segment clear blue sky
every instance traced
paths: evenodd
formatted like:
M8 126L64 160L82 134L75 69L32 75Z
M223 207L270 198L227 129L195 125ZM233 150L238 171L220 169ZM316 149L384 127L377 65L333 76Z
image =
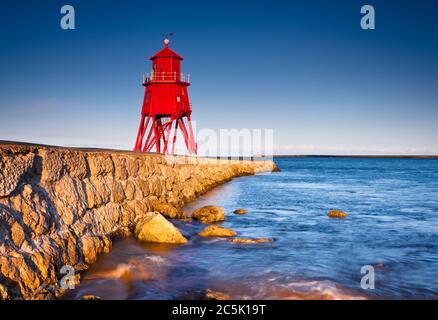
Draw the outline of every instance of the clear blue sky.
M149 57L162 48L162 32L176 32L170 47L185 57L182 70L191 75L192 84L189 91L198 128L273 128L276 153L334 154L347 153L438 154L438 3L434 1L356 1L352 0L312 1L75 1L10 1L0 3L0 140L17 140L62 145L109 147L131 149L136 136L144 90L140 83L142 74L150 71ZM376 31L363 31L360 27L360 7L365 4L373 4L376 11ZM76 12L76 30L65 31L60 28L60 7L64 4L74 5Z

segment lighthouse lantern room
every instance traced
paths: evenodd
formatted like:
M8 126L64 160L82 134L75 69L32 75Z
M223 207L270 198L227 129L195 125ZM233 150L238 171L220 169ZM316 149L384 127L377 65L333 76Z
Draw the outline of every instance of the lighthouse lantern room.
M191 121L191 105L188 94L188 87L190 84L190 76L181 73L181 62L184 58L169 48L169 38L164 39L164 48L151 57L152 67L152 71L145 76L143 80L143 86L145 86L145 93L143 103L139 128L135 144L134 151L150 152L155 150L157 153L170 154L174 154L178 129L184 138L185 145L189 154L196 154L197 148L194 137Z

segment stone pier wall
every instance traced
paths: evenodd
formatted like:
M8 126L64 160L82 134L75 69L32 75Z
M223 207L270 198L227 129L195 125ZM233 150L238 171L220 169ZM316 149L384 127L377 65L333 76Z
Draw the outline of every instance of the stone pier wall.
M178 208L212 188L235 177L273 170L277 168L272 161L221 160L191 157L177 157L108 150L93 150L55 147L0 142L0 299L50 299L62 295L63 291L59 284L62 266L68 265L79 271L87 269L100 254L109 252L114 237L131 235L139 218L149 212L163 208L168 218L179 218L185 216Z

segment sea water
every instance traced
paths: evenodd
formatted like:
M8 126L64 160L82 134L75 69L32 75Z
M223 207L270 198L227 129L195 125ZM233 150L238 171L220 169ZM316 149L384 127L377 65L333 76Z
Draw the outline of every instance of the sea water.
M275 159L282 172L238 178L209 192L184 208L189 212L198 207L209 204L223 206L227 217L221 225L234 230L242 237L267 237L276 240L271 243L251 244L235 244L221 238L201 238L195 235L206 226L196 222L172 221L190 241L185 246L142 244L132 239L116 241L112 252L102 256L96 264L82 276L82 283L74 290L66 294L65 298L77 298L90 293L108 299L183 299L200 298L205 288L220 291L238 299L438 299L438 159L289 157ZM361 287L362 266L372 266L374 273L374 289ZM326 213L331 209L343 210L349 214L346 219L329 218ZM239 207L249 211L244 215L236 215L231 212Z

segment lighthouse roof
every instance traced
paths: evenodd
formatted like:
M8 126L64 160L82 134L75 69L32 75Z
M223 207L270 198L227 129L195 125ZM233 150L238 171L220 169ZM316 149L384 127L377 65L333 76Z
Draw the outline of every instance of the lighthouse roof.
M166 43L165 48L164 48L151 57L150 56L150 60L153 60L157 58L174 58L178 59L183 60L183 57L178 54L169 48L167 44Z

